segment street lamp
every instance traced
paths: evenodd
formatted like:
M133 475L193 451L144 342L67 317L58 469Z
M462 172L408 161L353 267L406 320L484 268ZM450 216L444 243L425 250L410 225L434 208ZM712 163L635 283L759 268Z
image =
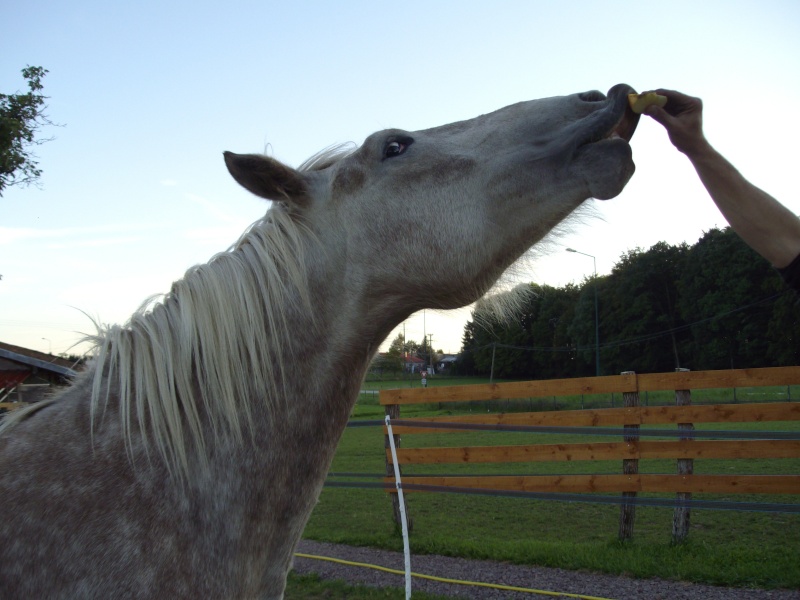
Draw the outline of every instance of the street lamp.
M49 354L52 355L52 343L50 339L46 338L41 338L42 340L47 341L48 341L49 345Z
M569 252L581 254L592 258L594 267L594 293L595 315L595 323L596 369L596 376L600 377L600 364L599 341L599 321L598 302L597 283L596 260L595 256L582 252L576 250L572 248L565 248Z

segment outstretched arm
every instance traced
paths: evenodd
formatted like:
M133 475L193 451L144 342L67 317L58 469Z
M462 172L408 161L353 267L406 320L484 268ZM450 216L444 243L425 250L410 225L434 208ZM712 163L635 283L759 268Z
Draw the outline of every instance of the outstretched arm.
M734 166L710 145L702 132L702 100L671 90L657 90L658 94L666 96L668 100L664 108L649 106L644 112L664 126L673 145L689 158L714 202L737 234L751 247L778 268L787 267L800 253L800 219L774 198L745 179Z

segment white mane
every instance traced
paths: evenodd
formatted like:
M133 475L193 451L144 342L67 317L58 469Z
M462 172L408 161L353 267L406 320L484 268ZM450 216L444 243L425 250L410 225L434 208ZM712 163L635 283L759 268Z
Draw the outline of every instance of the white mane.
M229 250L215 255L209 262L189 269L183 279L176 281L168 294L149 297L124 325L103 326L95 322L97 333L83 339L93 345L91 411L93 432L112 398L118 398L120 419L129 448L137 429L146 445L152 439L172 472L181 476L188 475L190 447L204 464L208 444L229 433L241 443L243 429L252 432L251 398L261 398L271 411L282 396L279 367L290 358L283 355L289 327L285 310L291 294L312 312L304 264L305 238L315 237L294 219L281 203L275 203L263 218L253 223ZM358 149L353 143L327 147L300 164L299 171L313 171L327 168ZM1 434L58 398L53 398L8 416L0 425ZM214 440L204 439L202 419L209 419Z
M152 439L172 472L187 475L190 448L195 448L201 462L205 462L207 444L226 434L241 442L243 428L252 431L250 399L262 399L271 410L280 396L280 367L288 357L281 356L289 327L284 309L290 297L310 308L303 256L305 250L300 228L280 203L275 205L241 237L231 250L217 254L206 264L195 266L158 301L147 300L125 325L100 328L88 341L94 342L94 375L91 404L93 431L112 397L119 397L119 416L129 445L135 428L140 430L145 442ZM214 440L207 440L203 435L203 418L209 421Z

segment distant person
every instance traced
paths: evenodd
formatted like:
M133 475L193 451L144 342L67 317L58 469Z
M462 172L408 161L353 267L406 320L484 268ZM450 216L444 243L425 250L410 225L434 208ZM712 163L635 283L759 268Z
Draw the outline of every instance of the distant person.
M668 100L663 108L654 105L647 108L645 113L664 126L673 145L689 158L707 191L734 231L752 248L777 268L789 286L800 293L800 218L767 193L747 181L730 162L712 147L703 134L702 125L702 100L675 91L660 89L656 93L666 96Z
M427 387L427 371L422 371L421 374L421 383L422 387Z

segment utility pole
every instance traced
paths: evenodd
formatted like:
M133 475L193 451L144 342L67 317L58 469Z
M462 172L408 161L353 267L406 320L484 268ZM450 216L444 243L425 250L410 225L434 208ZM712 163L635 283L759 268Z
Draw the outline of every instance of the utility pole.
M596 266L596 257L586 253L578 251L572 248L567 248L566 250L572 253L576 253L593 258L593 278L594 298L595 320L595 347L596 369L596 376L600 376L600 359L599 324L598 299L597 285L598 286Z
M495 363L496 343L497 342L493 342L492 345L493 349L492 353L492 357L490 375L490 384L493 383L494 363Z
M406 371L407 365L407 351L406 328L406 324L404 320L403 325L403 333L402 354L402 358L403 362L402 366L403 378L404 380L408 378Z

